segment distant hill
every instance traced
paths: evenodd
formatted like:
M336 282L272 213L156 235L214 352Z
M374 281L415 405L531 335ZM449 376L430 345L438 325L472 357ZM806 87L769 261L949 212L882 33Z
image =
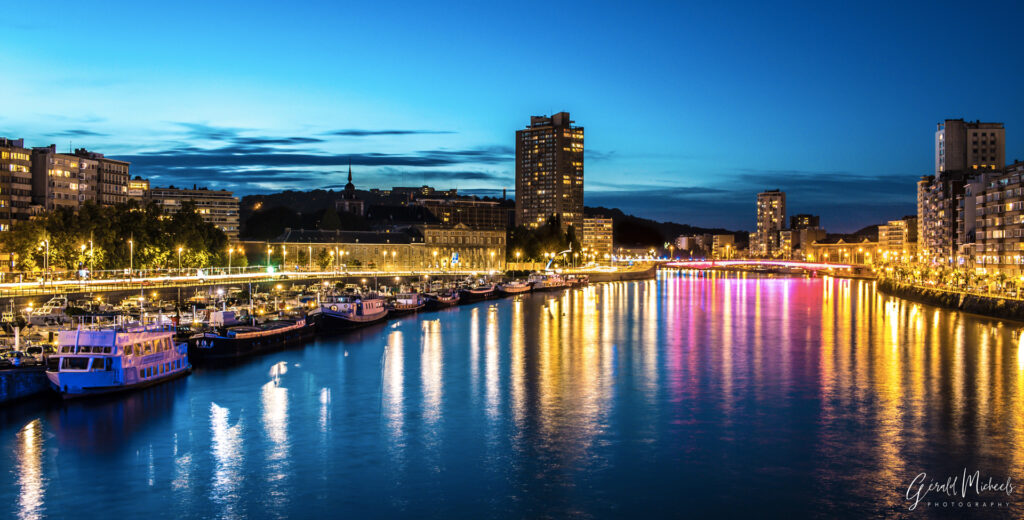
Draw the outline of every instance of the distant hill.
M281 233L285 227L313 229L319 227L327 209L331 209L333 214L334 203L343 195L340 191L316 189L308 191L296 191L292 190L269 194L244 196L240 202L240 219L243 237L257 239L271 239ZM584 207L585 216L603 216L612 218L614 223L613 241L617 245L629 247L660 247L667 242L674 242L679 235L716 234L733 234L738 248L746 247L749 233L721 228L705 228L672 222L661 222L627 214L616 208ZM368 229L368 221L354 215L341 214L341 229ZM373 205L377 197L370 192L357 190L357 196ZM503 206L514 206L512 199L480 198L497 202ZM380 212L387 207L374 208ZM877 225L873 233L877 238Z
M666 242L672 242L681 235L716 234L730 234L734 235L737 248L746 248L749 240L748 232L744 231L735 231L722 228L705 228L672 222L660 222L627 214L616 208L594 207L584 207L584 214L589 217L603 216L612 218L614 226L613 235L613 242L617 245L629 247L661 247Z

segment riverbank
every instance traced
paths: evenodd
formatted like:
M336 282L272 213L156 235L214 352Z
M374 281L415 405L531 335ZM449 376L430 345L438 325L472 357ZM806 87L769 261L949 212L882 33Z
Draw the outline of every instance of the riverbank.
M962 293L935 288L926 288L914 285L896 282L892 280L884 279L878 281L877 287L880 292L916 302L990 317L1006 319L1024 322L1024 301L991 296L986 296Z
M33 367L31 368L17 368L0 370L0 405L48 392L50 386L45 373L45 367Z

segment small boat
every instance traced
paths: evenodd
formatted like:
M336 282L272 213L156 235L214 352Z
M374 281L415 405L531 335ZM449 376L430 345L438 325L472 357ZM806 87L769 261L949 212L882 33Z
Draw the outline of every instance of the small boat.
M174 343L175 328L161 325L135 326L93 330L63 330L59 331L56 356L58 360L56 369L45 373L55 389L65 398L71 398L111 393L150 386L186 375L191 371L185 343Z
M491 298L496 295L496 286L492 283L481 282L463 287L459 289L460 298L460 303L469 303Z
M581 287L585 286L589 284L589 275L583 274L579 274L575 275L569 275L565 280L566 284L571 287Z
M315 333L315 324L304 317L294 319L275 319L252 325L238 325L217 327L212 330L195 333L188 338L188 350L190 359L196 364L206 360L229 359L238 358L280 348L309 339Z
M68 320L65 311L68 307L68 299L64 296L55 296L38 308L30 310L27 315L27 320L30 325L48 325L61 324Z
M338 296L327 296L321 302L319 313L322 325L328 329L350 329L377 323L384 320L388 314L388 309L383 298L375 294L362 295L356 294L347 294Z
M454 306L458 304L460 300L460 292L451 289L447 289L432 293L427 293L427 307L430 309L437 309Z
M393 302L389 306L389 312L393 315L403 315L417 312L426 307L427 300L421 293L401 293L396 295Z
M562 289L566 287L566 284L564 280L560 275L553 273L532 273L528 280L532 287L532 291L545 291Z
M497 286L497 291L503 295L513 295L531 292L531 287L530 283L523 281L509 281L511 282L504 283Z

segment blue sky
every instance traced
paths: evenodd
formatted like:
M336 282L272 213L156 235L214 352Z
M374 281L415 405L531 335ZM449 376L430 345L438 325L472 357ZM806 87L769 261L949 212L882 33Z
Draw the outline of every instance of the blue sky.
M339 186L351 158L359 188L428 184L490 194L513 186L514 132L536 115L566 110L586 129L586 204L616 206L638 215L700 225L752 229L755 193L777 187L788 192L789 213L816 212L829 230L846 231L915 212L914 181L933 169L933 125L948 116L1004 122L1007 127L1007 159L1024 158L1023 51L1013 23L1024 15L1020 2L902 4L898 2L839 4L751 2L580 3L204 2L41 2L10 12L0 22L1 136L23 137L32 145L82 146L133 161L133 172L162 185L195 183L247 193Z

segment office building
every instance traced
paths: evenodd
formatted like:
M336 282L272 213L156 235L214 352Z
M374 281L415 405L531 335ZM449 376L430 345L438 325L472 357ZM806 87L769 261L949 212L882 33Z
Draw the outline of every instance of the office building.
M172 215L181 209L184 203L189 202L193 203L196 211L204 221L214 225L225 233L230 240L238 237L239 215L239 199L233 196L232 192L224 190L211 190L204 188L183 189L173 187L154 187L149 190L149 199L159 205L166 214Z
M584 149L584 128L574 125L568 112L562 112L550 116L534 116L526 129L516 131L516 198L515 202L516 224L534 228L542 225L552 216L560 217L563 228L572 225L579 232L583 223Z
M613 219L602 216L584 217L581 241L581 246L586 254L594 254L593 259L599 262L604 262L610 259L613 249Z

